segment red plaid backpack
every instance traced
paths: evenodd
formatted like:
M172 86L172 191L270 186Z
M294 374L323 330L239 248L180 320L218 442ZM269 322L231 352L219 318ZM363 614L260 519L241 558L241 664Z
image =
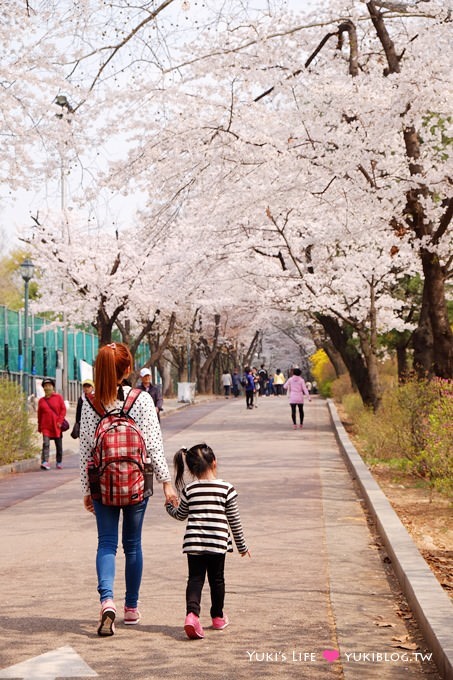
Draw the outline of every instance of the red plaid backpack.
M125 506L141 502L148 495L145 491L145 462L147 455L145 442L142 434L129 412L136 400L142 392L140 389L130 389L122 409L111 411L97 412L101 417L95 432L95 440L88 468L91 495L94 499L99 500L105 505L114 506ZM93 401L89 400L90 404L94 407Z

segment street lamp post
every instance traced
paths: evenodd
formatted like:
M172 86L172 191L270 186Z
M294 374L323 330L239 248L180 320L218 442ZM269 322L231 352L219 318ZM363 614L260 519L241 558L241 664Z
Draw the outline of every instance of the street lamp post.
M66 319L66 314L63 310L63 363L62 386L63 396L67 401L69 398L69 375L68 352L68 329ZM65 167L63 150L61 152L60 179L61 183L60 187L61 191L61 208L63 221L62 226L62 235L65 239L65 219L66 203L65 180ZM62 109L62 114L56 114L57 118L63 119L63 110L66 110L66 114L73 114L74 111L65 95L58 95L55 99L55 103ZM69 225L67 226L68 243L70 241ZM66 117L66 120L69 124L71 121L70 117Z
M23 389L27 398L28 396L29 389L28 366L27 358L28 350L28 312L29 290L29 283L34 274L34 264L28 257L20 266L21 275L24 281L24 325L23 348Z

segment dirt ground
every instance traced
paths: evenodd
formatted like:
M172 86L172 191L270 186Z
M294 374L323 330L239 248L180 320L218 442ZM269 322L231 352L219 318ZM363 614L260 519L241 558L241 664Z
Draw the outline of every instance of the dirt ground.
M369 466L370 471L414 541L419 550L449 597L453 600L453 503L440 494L430 491L423 480L403 472L391 469L386 464L382 463L377 465ZM352 442L360 454L360 445L351 430L351 424L340 404L335 404L343 424Z
M390 502L445 591L453 600L453 504L439 494L433 493L432 498L429 490L425 488L422 481L409 475L388 469L383 465L377 465L370 468L371 472Z

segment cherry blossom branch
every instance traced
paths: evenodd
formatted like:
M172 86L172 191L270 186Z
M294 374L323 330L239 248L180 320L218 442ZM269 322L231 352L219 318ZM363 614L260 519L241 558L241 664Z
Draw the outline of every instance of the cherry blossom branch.
M382 13L377 9L375 0L370 0L367 3L367 7L369 11L372 22L376 30L377 35L383 47L387 60L388 68L384 69L384 75L388 75L391 73L400 73L400 63L401 56L397 56L394 44L385 26Z

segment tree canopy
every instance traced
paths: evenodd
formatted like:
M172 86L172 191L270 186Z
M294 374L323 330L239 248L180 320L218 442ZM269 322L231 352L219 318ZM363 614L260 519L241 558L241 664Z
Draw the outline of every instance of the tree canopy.
M453 337L446 307L452 268L451 53L451 3L438 0L391 1L328 0L296 15L276 0L257 9L255 3L229 1L221 4L166 1L137 4L87 1L80 3L63 2L24 3L21 16L8 7L2 31L9 56L1 68L4 147L1 152L0 176L5 187L59 184L59 199L44 205L24 237L42 270L40 309L65 309L71 316L92 322L105 342L116 323L124 332L126 320L139 336L155 318L176 319L183 338L201 315L217 340L249 346L257 330L297 325L310 330L318 342L330 342L342 358L365 402L377 407L381 396L377 371L380 333L411 334L415 368L422 374L453 378ZM136 195L139 208L130 225L110 224L105 213ZM410 297L406 283L412 276L423 282L422 298Z

